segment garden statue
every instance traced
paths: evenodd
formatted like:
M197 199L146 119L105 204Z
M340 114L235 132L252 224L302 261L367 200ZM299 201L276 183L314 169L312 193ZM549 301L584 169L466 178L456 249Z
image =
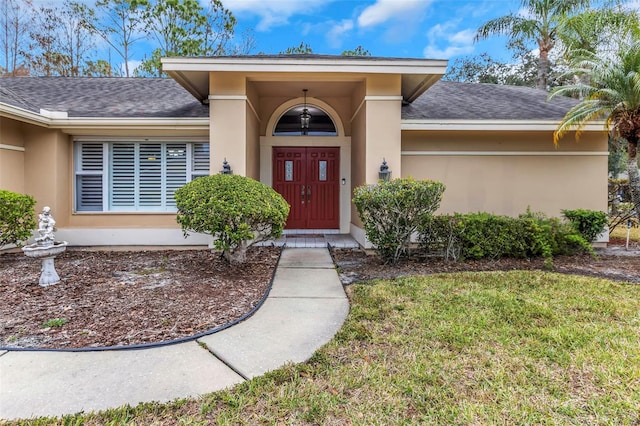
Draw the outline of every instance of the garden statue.
M39 225L38 229L39 237L35 238L36 243L40 246L52 246L55 240L54 235L55 221L50 213L50 207L46 206L43 209L42 213L39 214Z
M39 216L38 235L35 239L36 243L25 246L22 249L26 256L36 258L42 259L41 275L39 281L40 286L46 286L58 283L60 279L55 269L54 262L54 258L59 254L65 251L68 243L66 241L58 242L55 241L54 231L56 222L52 216L50 207L45 206Z

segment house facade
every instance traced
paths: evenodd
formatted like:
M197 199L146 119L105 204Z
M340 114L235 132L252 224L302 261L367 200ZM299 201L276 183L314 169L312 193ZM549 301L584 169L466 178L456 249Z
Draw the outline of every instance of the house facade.
M292 207L286 229L350 234L364 246L365 235L351 200L355 186L377 182L384 161L392 176L439 180L447 186L439 212L487 212L516 216L528 208L558 217L563 209L580 208L607 211L607 138L601 125L588 126L577 142L570 134L555 147L552 134L562 116L576 102L569 99L546 100L546 93L529 88L438 81L446 70L446 61L435 60L305 55L255 56L163 59L163 67L172 79L98 78L0 78L0 188L34 195L39 209L48 204L57 218L57 237L75 245L209 245L207 236L194 235L185 240L175 220L174 190L198 176L219 173L224 169L259 180L280 192Z

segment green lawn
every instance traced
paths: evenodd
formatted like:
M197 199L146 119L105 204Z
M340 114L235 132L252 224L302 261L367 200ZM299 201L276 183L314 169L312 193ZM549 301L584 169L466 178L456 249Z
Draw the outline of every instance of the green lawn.
M186 400L167 405L151 404L65 419L65 424L273 424L582 424L639 424L640 412L640 286L597 279L540 272L495 272L448 274L349 286L352 308L347 321L336 337L305 364L286 367L223 392L218 392L196 400Z

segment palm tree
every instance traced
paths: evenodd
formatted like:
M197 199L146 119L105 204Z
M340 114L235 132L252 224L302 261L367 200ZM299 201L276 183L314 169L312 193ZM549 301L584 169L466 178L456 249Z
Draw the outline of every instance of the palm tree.
M623 138L628 143L627 148L628 155L627 168L632 201L636 207L636 213L640 219L640 172L638 168L638 144L640 140L640 39L636 39L633 43L621 45L616 54L611 57L586 51L572 63L571 72L579 82L555 88L549 97L564 95L576 96L583 100L567 112L554 133L554 143L558 143L559 139L570 130L579 130L592 120L604 119L606 127L614 137Z
M492 35L502 34L508 36L512 41L519 40L524 41L535 40L539 48L538 73L536 87L547 91L548 78L550 71L549 53L556 43L558 38L558 33L564 21L567 16L576 14L590 5L590 0L521 0L521 7L526 10L525 14L511 14L490 20L477 29L475 40L485 39Z

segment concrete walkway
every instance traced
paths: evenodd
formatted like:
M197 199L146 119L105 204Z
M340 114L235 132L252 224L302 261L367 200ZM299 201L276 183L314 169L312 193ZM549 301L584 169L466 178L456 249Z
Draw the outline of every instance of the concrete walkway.
M29 352L11 351L0 353L0 419L12 419L71 414L82 411L88 412L153 401L167 402L173 399L199 395L223 389L282 366L289 362L299 363L306 360L338 331L348 314L349 305L327 248L297 248L284 250L276 272L273 287L265 303L253 316L238 325L194 341L150 349L88 352Z

